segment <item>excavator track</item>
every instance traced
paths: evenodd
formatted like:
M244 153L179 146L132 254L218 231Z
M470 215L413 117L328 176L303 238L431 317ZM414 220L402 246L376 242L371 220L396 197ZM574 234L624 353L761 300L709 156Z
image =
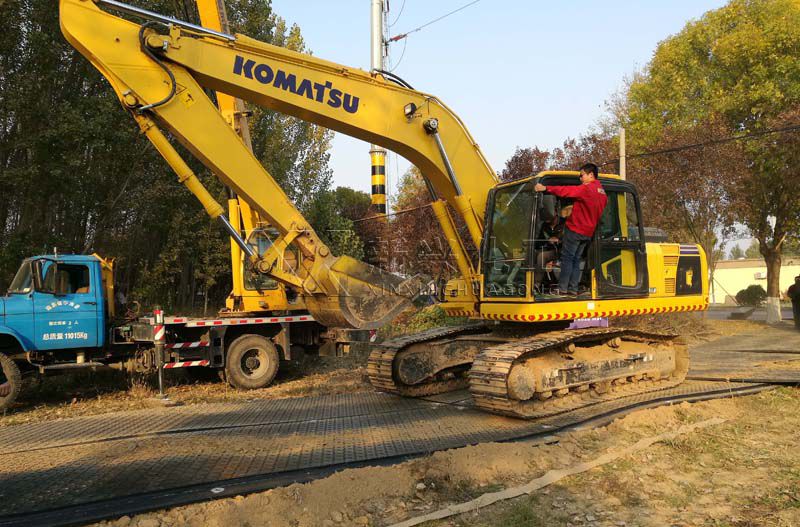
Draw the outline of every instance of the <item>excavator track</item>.
M412 345L465 335L484 332L488 331L488 326L484 324L472 324L467 325L437 328L390 340L374 346L368 359L367 370L370 382L377 390L408 397L418 397L438 394L468 387L468 380L465 374L458 375L450 373L419 385L406 385L399 382L395 379L394 370L395 360L400 353Z
M688 351L685 345L675 342L675 336L631 330L606 328L591 328L582 330L552 331L486 348L476 358L469 373L470 390L477 407L488 412L526 419L545 417L619 398L671 388L683 382L688 369ZM526 401L514 396L512 370L514 366L533 359L543 363L549 377L557 378L569 370L579 370L586 367L579 362L570 362L565 351L576 345L597 345L614 341L618 347L623 348L625 342L637 342L652 346L654 353L626 354L622 349L618 350L619 358L605 362L617 367L606 370L612 378L587 379L582 383L563 384L560 389L533 393ZM674 361L674 367L666 375L648 371L646 362L665 357ZM554 363L553 356L563 358ZM549 364L543 358L549 355Z

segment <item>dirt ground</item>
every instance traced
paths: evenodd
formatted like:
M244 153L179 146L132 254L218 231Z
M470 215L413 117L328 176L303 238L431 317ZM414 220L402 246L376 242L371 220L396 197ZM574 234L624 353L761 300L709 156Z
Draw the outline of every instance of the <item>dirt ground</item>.
M26 389L10 411L0 418L0 427L58 419L139 409L159 405L153 398L157 394L155 377L128 376L119 372L107 371L46 378ZM366 378L366 354L354 354L343 358L329 358L311 357L302 361L283 364L274 384L264 389L249 391L238 391L215 378L198 381L187 379L186 372L176 371L166 372L167 394L172 401L179 404L200 404L212 402L228 402L368 391L373 389ZM615 324L683 335L690 344L730 335L758 331L763 324L749 321L703 320L691 314L636 317L623 317L611 321Z
M785 388L746 397L664 407L636 412L605 427L569 433L553 444L537 446L528 443L484 444L442 452L391 467L372 467L342 471L324 479L265 492L198 504L101 523L102 527L241 526L333 526L344 525L384 526L475 498L482 494L523 484L551 469L564 468L634 444L638 440L714 417L726 419L723 424L701 429L558 482L526 496L494 504L480 510L425 525L429 527L482 526L695 526L732 527L800 525L800 452L796 447L796 431L800 425L800 390Z

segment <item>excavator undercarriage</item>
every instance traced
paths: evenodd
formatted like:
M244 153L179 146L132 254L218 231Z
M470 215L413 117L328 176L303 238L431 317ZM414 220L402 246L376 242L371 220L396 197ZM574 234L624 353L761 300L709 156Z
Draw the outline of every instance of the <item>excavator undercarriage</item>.
M564 326L534 327L519 325L475 325L437 329L389 341L374 347L368 362L368 374L373 385L380 390L405 396L425 396L468 387L478 408L494 413L523 418L537 418L569 411L615 398L670 388L682 382L688 370L688 348L672 335L613 328L594 328L567 330Z

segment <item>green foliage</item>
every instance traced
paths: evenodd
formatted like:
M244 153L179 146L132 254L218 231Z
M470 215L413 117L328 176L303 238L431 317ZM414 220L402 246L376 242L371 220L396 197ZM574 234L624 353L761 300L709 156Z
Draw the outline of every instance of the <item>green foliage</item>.
M305 216L320 236L328 245L333 253L338 256L347 255L361 261L364 257L364 243L355 231L352 220L343 213L341 206L337 199L337 193L333 191L326 191L317 195L316 199L311 204Z
M371 204L371 198L369 194L346 187L338 187L333 191L334 199L338 213L353 221L362 219L368 215Z
M309 221L317 232L329 246L334 255L348 255L360 260L364 260L364 242L355 227L354 220L360 219L361 210L365 214L369 207L370 198L366 193L339 186L335 191L321 191L310 204L306 216Z
M754 284L749 286L745 289L741 290L736 294L735 298L738 304L746 306L750 306L757 307L763 305L767 297L767 291L760 285Z
M788 256L800 256L800 235L791 237L787 237L787 238L784 244L783 253Z
M720 115L735 128L750 130L762 128L769 116L776 116L800 101L800 61L796 60L800 52L800 5L793 0L732 0L727 6L707 12L701 19L691 22L678 34L663 41L658 47L645 73L630 85L629 98L631 136L651 142L657 137L663 126L690 127L712 115Z
M397 318L394 322L381 329L380 334L382 338L387 338L398 335L411 334L439 327L458 325L466 323L467 319L464 317L451 317L447 315L442 308L437 305L431 305L410 313L406 313Z

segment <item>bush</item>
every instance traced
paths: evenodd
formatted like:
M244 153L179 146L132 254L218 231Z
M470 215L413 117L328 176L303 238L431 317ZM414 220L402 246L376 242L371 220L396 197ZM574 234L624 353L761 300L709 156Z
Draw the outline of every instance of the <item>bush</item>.
M443 309L437 305L431 305L423 308L417 311L410 310L402 314L391 323L383 327L379 331L379 339L383 340L397 336L411 334L439 327L443 327L464 324L469 320L465 317L453 317L447 316Z
M748 306L752 306L757 307L763 305L767 297L767 293L761 285L751 285L744 289L738 292L735 297L738 304Z

